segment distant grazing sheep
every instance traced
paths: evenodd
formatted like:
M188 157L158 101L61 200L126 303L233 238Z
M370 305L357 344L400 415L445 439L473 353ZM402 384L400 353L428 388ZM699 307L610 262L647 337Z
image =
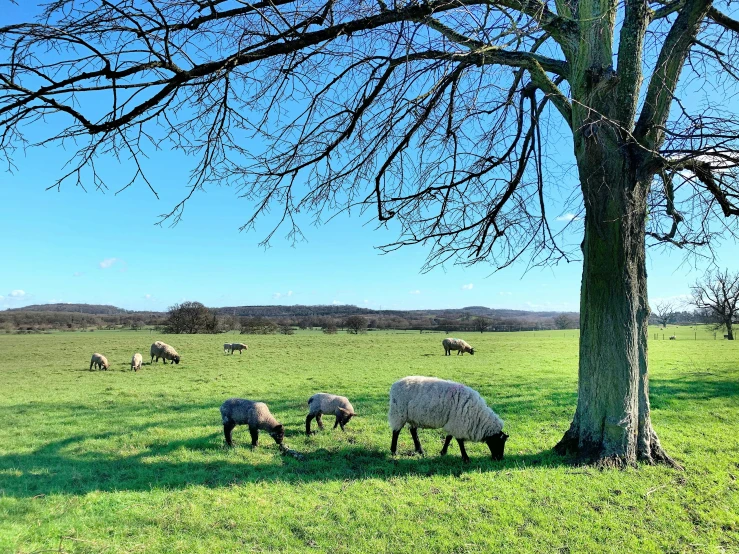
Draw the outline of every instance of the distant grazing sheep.
M673 335L669 337L669 340L676 340L676 337L673 333Z
M167 344L160 341L157 341L151 345L150 351L152 364L156 358L157 363L161 357L163 362L165 365L167 360L171 360L171 364L174 363L179 364L180 357L174 348Z
M461 339L453 338L445 338L442 342L445 352L445 356L451 355L452 350L458 351L458 356L466 352L474 356L474 349L468 343Z
M503 421L486 403L478 392L462 384L430 377L412 376L399 380L392 385L390 391L390 405L388 418L392 433L391 453L395 456L399 432L408 422L417 454L423 454L423 450L418 438L417 428L437 429L442 427L447 434L441 454L445 455L452 438L456 438L459 445L463 461L470 462L464 446L464 440L484 442L488 445L493 460L502 460L508 435L502 432Z
M141 367L143 362L143 358L141 354L139 353L135 353L132 358L131 363L131 369L135 371L137 371L142 368Z
M252 446L257 447L259 430L267 431L281 448L284 437L284 427L271 414L266 404L238 398L232 398L225 401L220 408L224 430L225 439L228 446L232 446L232 430L237 425L248 425L251 436Z
M248 347L246 344L238 343L232 343L230 346L231 353L232 355L235 350L239 351L241 356L242 350L248 349Z
M226 353L230 352L231 348L231 343L224 343L223 347L224 353Z
M355 414L353 407L346 397L323 393L316 393L308 401L309 412L306 418L306 435L312 435L310 427L312 419L315 418L320 430L324 429L322 421L322 414L332 414L336 416L334 427L340 426L343 432L345 426Z
M98 370L103 370L101 369L108 370L109 368L109 363L106 357L98 353L94 353L92 356L89 369L92 370L94 364Z

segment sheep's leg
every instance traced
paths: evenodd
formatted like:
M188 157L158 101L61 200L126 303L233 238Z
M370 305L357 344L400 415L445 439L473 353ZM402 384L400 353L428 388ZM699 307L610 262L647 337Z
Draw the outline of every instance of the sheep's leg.
M345 423L343 420L339 420L338 422L340 427L343 432L345 432L345 431L344 427Z
M233 422L227 422L229 423L224 423L224 433L226 442L229 447L233 446L232 441L232 431L235 427L235 423Z
M250 427L249 429L251 437L252 443L252 447L257 447L258 439L258 429L254 427Z
M400 433L400 430L396 430L398 431L393 431L392 435L391 448L391 455L395 456L397 449L397 447L398 437Z
M310 435L315 433L311 431L311 422L312 420L315 416L312 414L308 414L306 418L305 429L306 427L306 435Z
M461 452L463 462L470 462L470 458L467 454L464 444L464 440L461 439L457 439L458 444Z
M423 455L424 455L424 452L420 443L418 436L417 428L415 427L410 427L410 432L413 439L415 450L418 454Z
M447 454L447 451L450 443L452 439L452 435L447 435L442 449L440 453L443 456Z
M322 431L324 430L324 426L322 420L322 414L320 413L316 415L316 421L318 425L320 430Z
M335 423L333 427L334 431L336 429L340 422L339 416L336 416ZM343 429L343 424L342 426L342 431Z

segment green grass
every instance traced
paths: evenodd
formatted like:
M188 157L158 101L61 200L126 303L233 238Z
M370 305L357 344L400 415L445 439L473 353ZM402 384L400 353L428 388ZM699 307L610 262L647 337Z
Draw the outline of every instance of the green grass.
M147 332L106 332L0 337L0 552L230 552L265 551L390 552L739 552L739 342L716 340L703 329L703 340L688 340L694 331L685 328L676 341L651 341L653 421L665 447L687 469L683 472L661 467L606 471L577 466L550 451L569 424L576 402L577 332L466 334L477 355L443 357L442 334L375 333L359 336L300 333L293 336L156 336ZM398 458L389 456L390 433L386 420L388 388L394 380L415 373L459 380L477 388L504 420L510 437L503 462L492 462L485 444L468 445L472 463L463 465L454 442L447 457L440 458L441 431L425 430L420 433L428 457L413 457L409 432L402 432ZM306 455L305 462L283 456L265 433L258 448L250 449L247 428L234 430L235 449L225 449L218 407L230 396L264 400L287 429L286 445ZM360 415L343 432L328 430L308 439L302 434L308 396L319 390L347 395ZM184 359L180 365L146 365L137 375L127 370L133 351L144 353L157 337L175 346ZM92 351L103 352L113 364L109 372L87 372ZM222 343L242 339L251 347L243 355L223 356Z

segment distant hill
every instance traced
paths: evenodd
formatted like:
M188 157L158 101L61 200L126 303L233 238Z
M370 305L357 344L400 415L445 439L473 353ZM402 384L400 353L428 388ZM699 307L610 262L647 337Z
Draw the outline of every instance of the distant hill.
M542 311L532 311L488 308L483 306L472 306L456 309L448 308L416 310L379 310L364 308L352 305L333 305L268 305L234 306L210 308L218 315L226 315L242 317L259 317L278 318L301 317L346 317L352 315L375 315L411 318L429 318L462 319L470 317L537 319L554 317L559 314L572 312ZM127 310L110 305L56 303L54 304L41 304L9 309L8 312L52 312L81 313L95 315L117 315L160 314L164 312L150 311Z
M77 304L69 303L56 303L54 304L46 304L32 305L19 308L15 308L6 310L12 312L53 312L82 313L96 315L121 315L133 313L132 311L126 310L110 305Z

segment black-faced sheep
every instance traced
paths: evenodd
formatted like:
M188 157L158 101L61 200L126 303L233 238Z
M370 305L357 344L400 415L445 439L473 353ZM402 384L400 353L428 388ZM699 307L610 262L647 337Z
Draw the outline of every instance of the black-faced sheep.
M151 345L150 351L152 364L156 358L157 363L160 357L165 365L167 360L171 360L171 363L179 364L180 360L180 357L174 348L167 344L160 341L157 341Z
M474 356L474 349L468 343L461 339L453 338L445 338L442 342L445 352L445 356L450 356L452 350L458 351L458 356L466 352Z
M248 349L248 345L241 343L232 343L230 346L231 355L236 350L240 351L240 355L242 354L242 350L244 350Z
M311 397L308 401L309 412L306 418L306 435L311 435L312 433L310 428L312 419L315 418L320 429L323 431L322 414L332 414L336 416L334 427L340 426L343 432L345 426L355 414L353 407L346 397L325 393L317 393Z
M143 358L141 354L139 353L135 353L132 358L131 363L131 368L133 371L137 371L142 368L141 367L143 362Z
M98 353L94 353L92 356L89 369L92 370L94 364L98 370L109 370L109 363L106 357Z
M232 446L232 430L237 425L248 425L251 436L252 446L257 447L259 430L266 431L281 448L284 437L284 427L271 414L266 404L238 398L232 398L225 401L220 408L224 430L225 439L228 446Z
M224 354L230 352L231 350L231 343L224 343L223 347L224 353Z
M447 433L441 455L445 455L452 438L457 439L464 463L470 461L464 446L465 439L488 444L493 460L501 460L504 454L505 442L509 436L502 432L503 421L485 402L478 392L462 384L430 377L413 376L402 379L394 383L390 390L390 405L388 418L392 433L391 453L395 456L399 432L408 422L417 454L423 454L423 450L419 441L417 431L418 427L433 429L443 428Z

